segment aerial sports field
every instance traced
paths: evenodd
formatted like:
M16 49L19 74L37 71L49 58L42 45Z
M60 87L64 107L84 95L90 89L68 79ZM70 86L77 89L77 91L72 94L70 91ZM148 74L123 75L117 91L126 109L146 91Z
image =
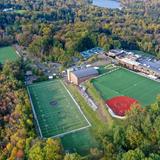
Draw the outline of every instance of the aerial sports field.
M155 102L157 95L160 94L160 83L156 81L152 80L137 74L133 72L123 68L119 68L115 70L114 70L103 75L97 78L91 80L91 82L98 91L102 97L105 101L110 99L114 97L123 96L127 96L132 98L138 101L139 104L143 107Z
M32 105L35 118L36 119L40 134L40 136L44 138L55 137L61 137L67 134L82 130L89 127L90 123L85 116L81 110L79 106L70 93L62 81L58 79L51 81L47 81L33 84L29 86L28 87L30 98Z
M0 48L0 63L4 64L6 61L16 61L19 57L17 53L16 52L13 47L9 46L8 47L4 47Z

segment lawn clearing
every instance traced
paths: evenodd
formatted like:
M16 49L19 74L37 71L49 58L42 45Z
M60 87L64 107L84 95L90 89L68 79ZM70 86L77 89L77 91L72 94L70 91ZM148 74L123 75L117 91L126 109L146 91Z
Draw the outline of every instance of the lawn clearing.
M4 64L6 61L16 61L18 58L19 57L13 47L9 46L7 47L1 47L0 50L0 63Z
M14 10L15 13L22 14L24 14L28 11L26 10Z
M142 106L146 106L152 103L156 100L156 97L159 93L160 95L160 83L156 81L152 80L137 74L126 69L120 68L119 69L109 72L106 74L97 78L93 79L91 81L96 89L97 89L104 100L108 100L114 97L119 96L128 96L137 100Z
M53 137L58 137L63 136L67 134L76 132L89 127L91 125L90 124L77 103L73 98L61 80L57 79L57 80L42 82L34 84L28 86L28 90L30 94L34 114L37 120L37 122L41 136L42 137L46 138Z

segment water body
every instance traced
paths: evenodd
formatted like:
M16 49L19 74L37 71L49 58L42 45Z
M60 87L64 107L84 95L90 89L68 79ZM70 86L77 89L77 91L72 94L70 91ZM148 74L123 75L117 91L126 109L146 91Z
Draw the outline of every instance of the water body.
M116 9L121 9L121 3L119 1L109 0L93 0L93 5L94 5L105 8Z

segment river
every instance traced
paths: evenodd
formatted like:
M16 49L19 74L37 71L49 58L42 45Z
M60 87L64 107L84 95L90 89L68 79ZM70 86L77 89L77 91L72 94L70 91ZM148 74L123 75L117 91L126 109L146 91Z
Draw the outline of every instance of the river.
M93 0L93 5L101 7L113 9L118 9L116 8L120 9L121 7L121 3L119 1L111 0Z

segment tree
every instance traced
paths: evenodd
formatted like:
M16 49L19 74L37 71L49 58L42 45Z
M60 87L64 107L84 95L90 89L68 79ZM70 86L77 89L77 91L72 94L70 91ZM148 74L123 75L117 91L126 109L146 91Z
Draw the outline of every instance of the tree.
M145 158L144 154L143 153L140 149L136 149L134 150L130 150L127 152L123 154L122 159L123 160L141 160Z
M45 156L44 155L46 154L43 153L43 149L40 142L38 142L32 146L29 151L29 160L45 160Z
M46 143L43 150L44 154L45 160L61 160L62 158L62 148L59 141L58 140L54 140L49 138L50 139L47 139Z
M82 160L82 157L76 153L72 154L66 154L64 158L64 160Z
M85 37L80 38L75 46L75 50L79 52L90 49L94 47L95 47L95 45L93 41L93 39L90 39L92 38L88 35L83 36Z
M104 151L104 159L110 160L109 159L135 160L139 159L146 160L158 159L159 155L160 156L159 152L159 148L160 130L158 126L160 125L160 117L159 115L160 111L160 107L159 98L157 98L157 102L143 109L139 107L134 108L129 112L126 114L127 118L123 123L123 125L113 126L106 134L102 140Z

